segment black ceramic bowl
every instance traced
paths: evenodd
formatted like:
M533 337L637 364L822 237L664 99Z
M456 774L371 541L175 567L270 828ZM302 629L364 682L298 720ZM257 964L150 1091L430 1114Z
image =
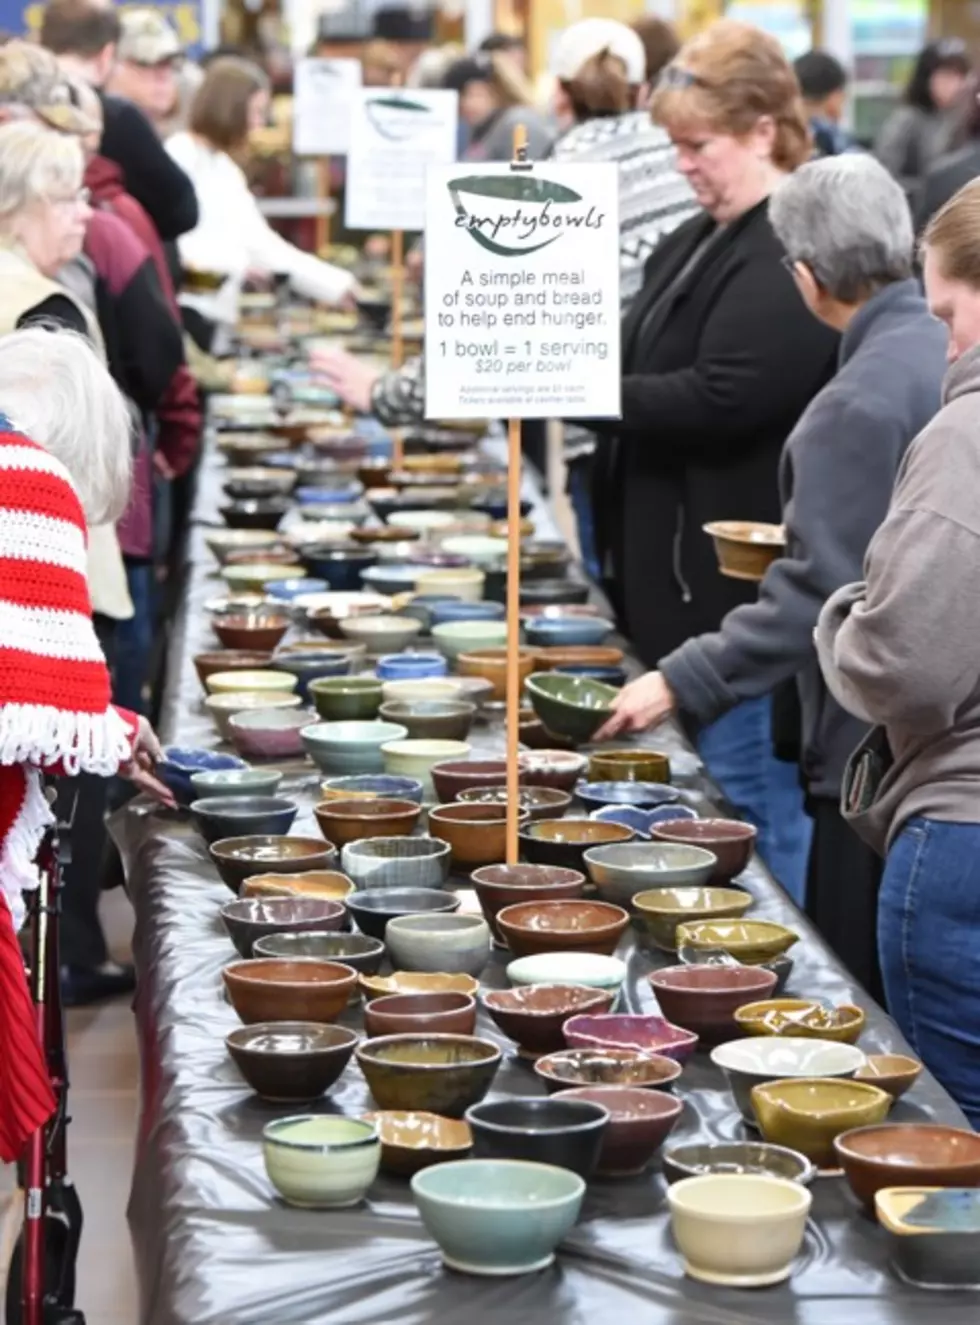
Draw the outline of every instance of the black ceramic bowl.
M286 1021L253 1024L237 1028L225 1038L228 1051L248 1085L263 1099L278 1103L296 1103L318 1098L341 1076L359 1039L355 1032L335 1025Z
M525 604L584 604L588 599L590 586L586 583L566 578L564 579L544 579L527 581L521 584L520 593L520 603Z
M209 845L224 838L258 834L287 835L298 812L297 804L287 798L255 795L251 796L208 797L193 801L189 807L197 827Z
M411 889L384 888L380 889L368 889L351 894L344 902L361 932L374 938L383 940L388 921L399 916L435 912L455 912L460 907L460 898L452 893L440 890L423 888Z
M221 513L228 527L234 529L256 529L273 531L277 529L290 504L287 499L279 497L234 500L221 507Z
M604 1134L610 1119L609 1111L602 1106L589 1101L545 1098L513 1098L479 1103L467 1110L465 1117L474 1135L474 1158L521 1160L550 1164L569 1169L588 1180L597 1167Z
M385 954L385 944L380 940L360 933L338 933L316 930L310 932L278 933L259 939L254 943L252 951L254 957L292 960L310 957L328 961L339 962L367 975L377 974Z
M362 588L361 573L377 562L377 553L357 544L346 544L316 544L302 548L300 556L302 562L311 575L326 581L332 591L357 591Z
M273 934L319 931L339 930L345 920L344 903L321 898L296 896L291 897L240 898L221 907L221 917L237 951L246 959L252 956L254 942Z

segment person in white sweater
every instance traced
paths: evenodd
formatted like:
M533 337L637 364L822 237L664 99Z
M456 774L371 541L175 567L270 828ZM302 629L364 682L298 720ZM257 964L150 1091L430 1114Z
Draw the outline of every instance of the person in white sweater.
M192 180L198 197L199 220L195 228L178 239L178 252L185 271L213 273L228 277L215 292L189 289L179 295L182 306L194 312L205 325L190 326L197 340L211 326L224 331L237 321L240 290L246 275L287 275L292 288L301 295L328 304L340 304L353 294L354 279L349 273L295 247L275 232L263 217L236 158L245 151L250 131L265 124L270 98L268 78L255 64L235 57L222 57L211 63L191 106L188 129L167 139L167 150Z

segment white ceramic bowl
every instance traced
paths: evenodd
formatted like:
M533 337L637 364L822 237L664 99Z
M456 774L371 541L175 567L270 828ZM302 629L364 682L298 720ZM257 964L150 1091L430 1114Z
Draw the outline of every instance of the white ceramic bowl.
M309 1208L343 1208L358 1204L375 1178L380 1164L381 1146L376 1125L356 1119L323 1115L298 1115L270 1122L263 1130L263 1152L267 1174L278 1192L288 1204Z
M852 1078L866 1060L864 1053L852 1045L815 1038L797 1037L761 1036L728 1041L714 1048L711 1053L712 1063L723 1071L731 1091L744 1120L753 1126L757 1124L751 1101L752 1087L771 1081L792 1078Z
M414 583L415 594L440 594L454 596L464 601L480 601L484 595L485 575L482 570L462 568L434 568L420 572Z
M417 779L423 784L423 802L432 802L436 799L430 771L436 764L449 760L466 760L471 752L470 744L462 741L430 739L401 739L389 742L382 746L385 773L412 777Z
M616 957L584 952L568 952L554 951L517 959L507 964L506 975L513 985L554 984L573 984L602 989L619 991L626 977L626 964Z
M397 917L387 923L384 938L394 968L416 972L431 972L464 973L478 978L489 961L491 946L490 929L481 916L460 914L424 913Z
M416 680L395 680L382 683L382 703L405 701L455 700L459 694L459 687L456 679L444 678L424 678Z
M462 534L442 539L442 546L447 553L465 557L475 564L481 566L500 561L508 552L508 540L487 535Z

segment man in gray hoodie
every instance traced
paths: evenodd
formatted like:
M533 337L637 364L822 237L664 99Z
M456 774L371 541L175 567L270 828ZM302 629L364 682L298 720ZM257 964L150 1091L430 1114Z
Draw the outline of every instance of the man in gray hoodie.
M699 724L709 723L744 699L762 695L795 678L801 712L800 763L815 829L807 884L807 911L832 947L862 984L880 996L875 931L880 862L853 834L840 817L839 800L844 765L867 729L837 704L823 682L813 646L813 633L822 605L835 590L859 577L867 545L886 513L895 477L907 446L938 410L947 338L929 312L912 274L913 228L905 195L882 167L867 155L845 155L806 164L777 189L770 203L770 217L806 304L819 319L842 332L838 373L806 410L785 446L780 472L787 550L766 572L757 601L731 611L717 632L692 639L660 661L660 667L624 689L602 735L644 728L676 711Z

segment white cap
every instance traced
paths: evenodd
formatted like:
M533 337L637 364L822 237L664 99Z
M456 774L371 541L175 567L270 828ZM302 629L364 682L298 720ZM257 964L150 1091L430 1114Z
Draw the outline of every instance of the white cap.
M634 86L644 84L646 77L646 54L641 38L630 28L617 20L599 18L589 18L573 24L564 31L555 45L550 63L552 74L559 80L570 82L576 78L587 61L606 50L625 64L627 81Z

